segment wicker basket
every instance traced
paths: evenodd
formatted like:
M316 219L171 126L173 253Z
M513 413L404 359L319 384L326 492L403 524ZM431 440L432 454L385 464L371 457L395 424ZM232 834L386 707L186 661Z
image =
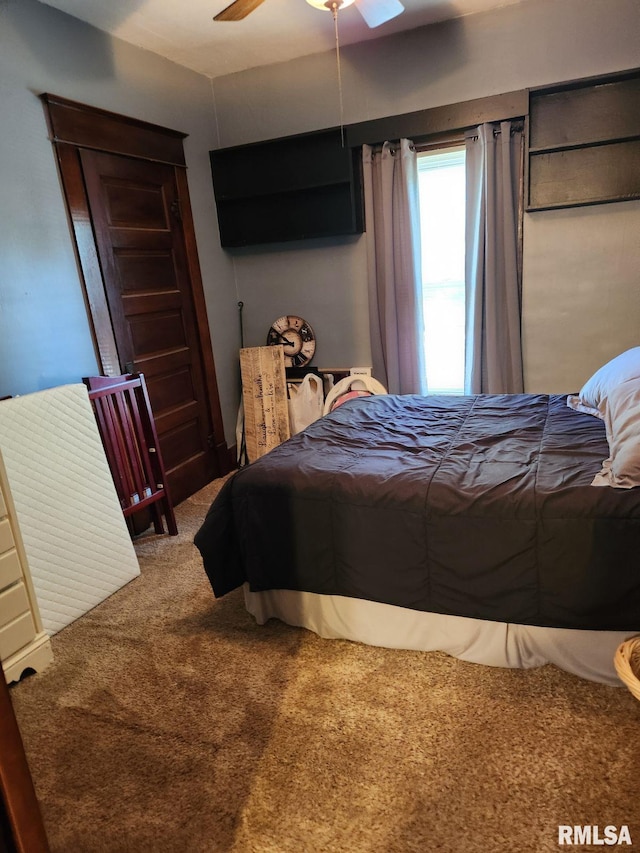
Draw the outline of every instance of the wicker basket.
M631 638L623 642L616 651L614 658L614 664L619 677L638 701L640 701L640 635Z

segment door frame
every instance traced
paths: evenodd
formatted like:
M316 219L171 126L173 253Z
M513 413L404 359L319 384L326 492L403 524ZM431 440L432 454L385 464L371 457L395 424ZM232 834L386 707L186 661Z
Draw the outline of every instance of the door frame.
M190 279L203 364L208 407L213 430L215 452L221 474L225 474L234 467L233 457L225 441L214 359L187 180L183 141L188 134L90 106L44 92L39 96L44 105L50 137L56 152L59 171L67 204L96 353L102 372L107 376L120 375L121 369L92 224L88 200L78 151L83 148L171 165L174 169Z

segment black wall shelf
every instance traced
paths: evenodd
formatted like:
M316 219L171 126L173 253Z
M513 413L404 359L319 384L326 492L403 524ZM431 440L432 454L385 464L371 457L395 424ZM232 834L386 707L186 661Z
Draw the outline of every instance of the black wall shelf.
M585 80L533 91L530 95L528 152L528 197L527 210L532 211L621 201L640 198L640 70L619 75Z
M210 151L210 157L222 247L237 247L310 238L357 234L364 230L360 150L343 146L340 129L323 131Z

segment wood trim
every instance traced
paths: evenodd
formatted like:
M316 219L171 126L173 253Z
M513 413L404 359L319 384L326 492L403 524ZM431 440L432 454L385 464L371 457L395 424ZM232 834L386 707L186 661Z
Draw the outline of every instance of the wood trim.
M628 69L623 71L580 78L576 78L566 81L534 87L530 88L530 94L533 96L541 94L550 94L563 91L574 88L580 88L603 84L630 79L636 77L640 74L640 66L632 69Z
M209 407L213 428L213 435L217 438L215 449L221 473L228 473L228 450L224 435L224 429L217 387L217 379L207 310L195 234L195 229L189 195L186 171L175 168L179 207L182 220L188 267L191 279L195 313L201 344L205 382L215 388L215 393L208 393Z
M524 117L522 132L522 140L520 156L519 172L520 180L518 196L517 225L517 245L516 260L519 289L520 306L519 308L520 318L521 357L523 361L522 346L522 325L523 305L524 247L524 227L525 195L527 186L528 172L527 142L528 136L528 115ZM524 364L522 364L523 376L524 383Z
M84 286L83 290L88 304L88 318L91 326L101 368L105 375L114 376L122 373L114 335L92 227L88 200L86 194L79 156L79 151L73 144L53 143L58 159L60 176L68 203L68 214L74 237L74 245L79 265L78 271Z
M89 148L114 154L120 154L184 167L186 163L184 158L183 141L187 134L125 116L120 115L55 96L44 92L40 97L45 105L51 140L56 143L67 142L79 147Z
M528 113L528 90L519 90L512 92L413 112L350 125L346 129L347 144L352 147L368 144L372 145L401 138L411 138L415 143L422 137L464 129L481 123L525 117Z
M99 362L105 375L111 376L121 374L119 358L113 333L109 311L94 238L89 209L79 157L79 150L72 145L61 143L54 143L59 165L59 172L68 204L69 223L74 235L74 246L78 262L78 271L84 286L83 290L88 306L88 317L92 330Z
M0 788L1 822L5 831L9 833L9 852L14 853L49 853L49 847L42 818L17 721L15 715L8 688L3 677L0 677Z

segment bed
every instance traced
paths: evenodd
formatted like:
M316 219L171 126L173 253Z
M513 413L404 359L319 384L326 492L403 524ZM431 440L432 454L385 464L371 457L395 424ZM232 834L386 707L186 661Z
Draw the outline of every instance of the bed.
M216 597L243 586L247 608L261 624L272 616L321 634L390 647L444 651L466 660L498 666L529 667L551 662L582 677L619 685L612 661L618 643L640 631L640 489L593 486L611 452L607 424L583 406L568 407L566 395L519 394L454 397L382 395L352 399L260 459L235 473L226 483L210 509L195 540Z

